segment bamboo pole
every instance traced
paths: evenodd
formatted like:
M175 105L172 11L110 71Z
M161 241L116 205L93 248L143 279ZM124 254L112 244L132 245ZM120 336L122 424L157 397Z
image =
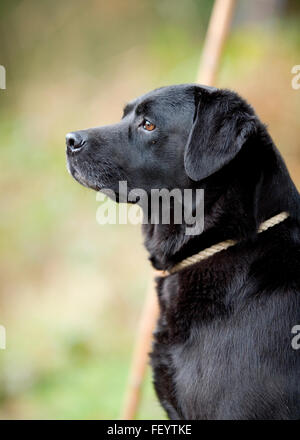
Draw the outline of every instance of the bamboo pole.
M157 297L152 280L149 286L141 317L134 350L127 388L121 419L127 420L131 420L135 418L139 407L142 386L148 362L148 356L152 341L152 333L156 323L159 313ZM228 34L236 0L215 0L213 9L206 37L198 73L196 82L207 85L213 85L215 81L216 75L225 41ZM156 271L156 275L162 276L162 273Z
M159 313L158 306L158 302L154 284L154 277L149 284L140 320L140 323L135 344L130 373L127 388L124 406L121 419L128 420L134 419L138 409L141 396L141 392L144 376L145 378L146 369L148 362L148 357L151 346L152 334ZM158 271L155 275L162 275Z
M237 0L215 0L208 28L197 76L197 82L203 84L211 86L215 84L216 75L220 62L220 60L225 41L229 31L232 18L236 1Z

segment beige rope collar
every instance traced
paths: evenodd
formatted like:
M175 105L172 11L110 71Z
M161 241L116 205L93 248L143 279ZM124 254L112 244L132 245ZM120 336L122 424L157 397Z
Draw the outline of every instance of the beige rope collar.
M237 241L233 240L228 240L221 242L203 250L196 254L183 260L167 271L164 272L164 275L173 274L178 271L186 267L206 259L221 251L225 250L230 247L238 243ZM269 219L261 224L258 229L258 233L263 232L272 227L280 223L290 216L287 212L283 212Z

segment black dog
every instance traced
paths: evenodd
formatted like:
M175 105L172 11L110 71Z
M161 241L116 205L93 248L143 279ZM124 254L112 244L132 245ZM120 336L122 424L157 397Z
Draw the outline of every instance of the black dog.
M230 239L237 240L237 244L207 259L158 280L160 315L151 356L156 392L170 419L300 419L300 351L292 346L292 328L300 322L300 198L283 161L264 126L247 103L236 94L230 91L192 85L181 85L158 89L137 99L126 106L122 120L114 125L75 132L67 135L68 166L71 173L80 183L95 190L112 189L118 194L118 184L121 179L127 181L128 189L141 188L148 193L154 188L204 189L205 222L203 233L196 235L185 235L185 224L143 224L146 245L154 268L168 270L186 258L219 242ZM281 212L289 212L289 218L260 234L256 233L260 224Z

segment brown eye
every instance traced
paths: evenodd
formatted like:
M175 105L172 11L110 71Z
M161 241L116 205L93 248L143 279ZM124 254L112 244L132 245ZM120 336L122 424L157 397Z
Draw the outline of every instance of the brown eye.
M155 125L149 121L148 120L144 120L143 123L143 128L148 131L153 131L155 129Z

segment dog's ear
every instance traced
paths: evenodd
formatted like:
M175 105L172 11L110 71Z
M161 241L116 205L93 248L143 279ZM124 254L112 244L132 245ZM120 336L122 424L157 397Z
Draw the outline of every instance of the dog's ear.
M192 180L197 181L204 179L219 170L233 159L247 140L256 131L256 116L252 113L252 109L240 98L231 92L221 92L223 91L209 92L203 91L199 97L196 107L195 115L193 125L186 145L184 157L184 162L186 173Z

